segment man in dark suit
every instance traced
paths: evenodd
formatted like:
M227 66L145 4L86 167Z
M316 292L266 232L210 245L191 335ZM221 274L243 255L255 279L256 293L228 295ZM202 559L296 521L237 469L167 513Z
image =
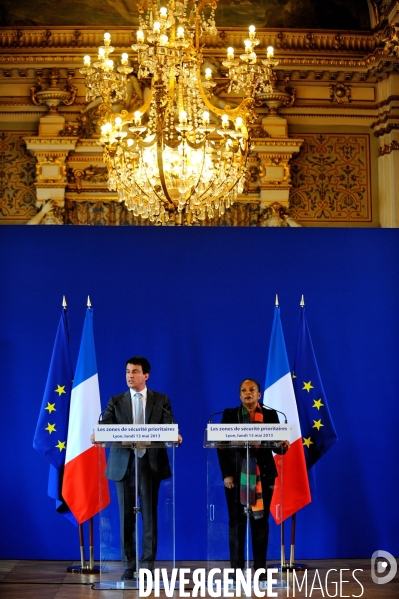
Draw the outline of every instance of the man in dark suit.
M142 545L142 555L139 566L153 571L157 548L157 511L159 487L162 480L172 477L167 454L166 448L133 450L125 447L111 447L105 474L108 479L115 480L119 504L121 544L125 569L121 580L129 580L136 577L135 517L133 509L135 505L135 451L138 451L138 490L143 524ZM102 424L170 424L174 422L168 396L148 389L146 383L150 374L150 364L146 358L135 356L126 361L126 380L129 390L111 398L103 415Z
M229 544L231 568L236 569L243 569L245 565L245 540L247 516L244 510L246 502L245 485L240 498L240 482L250 468L250 475L256 476L256 485L251 496L250 520L254 566L255 570L266 567L266 559L269 530L268 518L273 492L274 482L277 475L277 471L271 449L264 447L250 449L249 467L246 463L246 448L224 448L218 449L218 456L224 484L229 517ZM245 379L240 386L240 395L241 403L238 407L224 410L222 424L279 423L278 415L275 410L265 408L259 402L261 396L259 383L253 379ZM289 447L289 442L282 442L276 453L285 453ZM266 580L266 575L260 574L259 581Z

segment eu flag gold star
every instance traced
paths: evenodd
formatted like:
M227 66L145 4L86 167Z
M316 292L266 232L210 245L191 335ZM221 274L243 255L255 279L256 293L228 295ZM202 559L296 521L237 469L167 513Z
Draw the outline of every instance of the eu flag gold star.
M297 378L293 370L292 376L293 380L295 378Z
M49 410L48 411L50 414L52 411L56 411L55 407L55 403L52 404L48 402L47 407L46 405L45 410Z
M324 405L321 400L321 399L317 400L313 400L314 402L313 406L311 407L316 408L317 408L319 411L320 407L324 406Z
M48 423L48 426L44 429L46 430L51 434L52 432L56 432L55 425L56 424L52 424Z
M317 420L319 421L314 420L314 424L312 428L317 428L317 430L320 430L321 427L324 426L321 422L321 419Z
M59 449L61 451L66 449L65 442L58 441L57 445L55 447Z
M311 391L309 390L315 388L311 385L311 381L307 382L309 383L304 382L304 386L302 390L307 390L309 392Z
M311 442L311 437L307 438L304 438L303 441L303 445L304 445L309 448L311 444L314 444L312 440Z
M61 397L61 395L66 393L65 388L65 386L63 386L57 385L57 389L54 391L57 392Z

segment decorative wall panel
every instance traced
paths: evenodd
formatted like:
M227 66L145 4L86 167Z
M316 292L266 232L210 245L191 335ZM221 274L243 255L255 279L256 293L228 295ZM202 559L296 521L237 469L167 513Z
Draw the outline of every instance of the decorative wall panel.
M133 212L128 210L125 205L115 201L103 202L76 202L67 199L65 205L65 215L64 220L65 224L82 225L141 226L151 226L154 224L147 220L134 216ZM246 203L237 203L230 207L223 215L197 222L196 226L259 226L259 202L250 202ZM174 223L172 214L170 224Z
M35 178L36 161L34 157L30 155L26 148L23 138L26 133L22 132L3 132L0 132L0 223L24 223L37 213L37 209L35 205L36 199L36 194L34 186Z
M300 136L305 140L300 153L291 163L291 183L290 208L292 217L302 224L358 224L372 222L372 204L370 162L370 139L368 134L317 134L305 133ZM4 132L0 133L0 224L24 223L37 213L34 183L36 162L26 149L23 132ZM124 205L117 202L90 202L66 200L64 219L65 224L84 225L152 225L134 216ZM249 198L247 203L235 203L225 214L198 224L204 226L261 226L260 203Z
M305 140L298 156L291 161L292 190L290 197L291 216L301 222L317 223L328 222L334 223L341 222L372 222L370 149L370 139L368 134L307 134L300 135Z

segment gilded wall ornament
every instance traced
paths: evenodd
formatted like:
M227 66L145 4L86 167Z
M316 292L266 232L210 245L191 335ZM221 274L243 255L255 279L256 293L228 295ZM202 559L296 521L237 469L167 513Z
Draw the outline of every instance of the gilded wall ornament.
M345 85L341 83L338 83L334 85L330 85L330 102L336 102L340 104L347 103L351 102L351 85Z
M397 24L393 25L390 25L385 28L382 39L385 45L384 48L384 55L392 57L399 57L399 28Z
M47 77L50 84L45 88L43 82L43 75L42 71L39 71L37 77L37 83L30 88L31 102L36 105L46 104L50 110L50 114L57 114L59 104L61 103L68 106L73 104L76 98L78 89L70 83L73 76L72 72L68 72L67 81L63 87L59 87L60 76L59 69L55 68L52 68Z

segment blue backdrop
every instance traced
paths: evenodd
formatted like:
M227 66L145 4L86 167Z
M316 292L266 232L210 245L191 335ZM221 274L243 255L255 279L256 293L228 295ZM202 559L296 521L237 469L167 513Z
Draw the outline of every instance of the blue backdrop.
M0 239L1 265L0 313L2 433L0 437L2 460L2 490L0 498L2 521L0 558L79 559L77 529L56 512L47 494L48 462L31 447L41 402L64 293L68 300L73 362L75 366L89 293L94 309L94 328L102 405L111 395L125 390L125 359L136 353L147 356L153 364L149 387L169 394L185 442L177 453L177 559L206 559L206 463L202 444L204 428L210 413L238 403L237 385L246 375L264 381L275 296L278 292L288 354L292 365L295 354L301 294L305 295L308 322L326 394L340 440L317 465L317 486L312 503L298 515L296 558L369 557L378 548L399 555L398 494L398 370L399 348L398 294L399 232L395 230L359 230L202 228L2 227Z

